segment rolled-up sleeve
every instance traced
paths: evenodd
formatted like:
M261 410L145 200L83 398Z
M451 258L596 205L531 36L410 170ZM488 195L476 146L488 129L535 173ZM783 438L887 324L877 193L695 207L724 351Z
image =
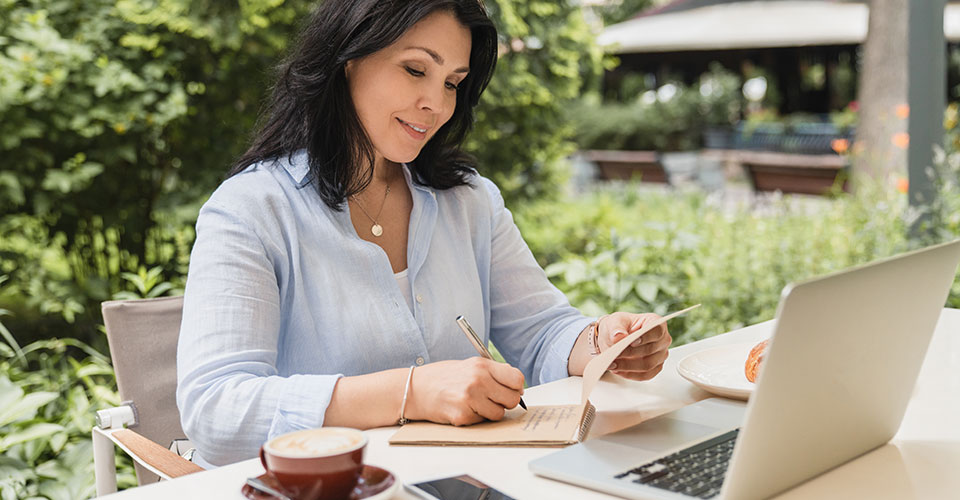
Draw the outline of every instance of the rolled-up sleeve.
M278 342L282 326L278 280L272 255L257 232L237 214L211 200L200 212L187 282L177 358L178 378L177 401L184 431L197 447L203 461L213 465L222 465L255 456L261 444L271 437L294 430L321 426L339 375L308 374L281 376L277 371Z
M490 197L491 206L490 323L491 339L508 363L522 370L529 384L534 385L568 377L568 359L580 332L593 320L571 306L566 298L548 279L524 241L496 186L489 180L480 178Z

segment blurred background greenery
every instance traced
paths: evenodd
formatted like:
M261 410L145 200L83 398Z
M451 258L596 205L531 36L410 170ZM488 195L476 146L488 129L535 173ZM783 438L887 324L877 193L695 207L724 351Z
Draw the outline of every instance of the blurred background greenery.
M0 0L0 337L0 498L84 499L94 495L90 435L95 410L119 404L98 306L103 300L179 294L184 286L197 212L245 145L276 64L312 3L277 0L210 1L205 0ZM855 196L838 191L815 210L776 197L757 205L733 205L702 191L645 189L631 182L570 191L568 156L576 150L603 147L672 150L697 149L701 131L712 125L729 125L740 117L739 78L715 67L696 87L675 87L676 100L601 104L600 74L617 63L603 54L578 2L546 0L486 0L504 46L495 77L484 97L468 145L487 175L499 184L529 245L553 282L589 315L617 309L663 312L700 301L705 306L670 326L680 344L772 318L783 284L960 234L959 155L955 105L948 110L946 147L938 155L940 197L927 209L932 225L922 238L910 238L908 228L918 215L895 185L880 181L864 184ZM608 21L618 21L652 2L640 0L598 8L595 14ZM129 460L118 454L121 487L135 484ZM948 305L960 308L960 287L955 285Z

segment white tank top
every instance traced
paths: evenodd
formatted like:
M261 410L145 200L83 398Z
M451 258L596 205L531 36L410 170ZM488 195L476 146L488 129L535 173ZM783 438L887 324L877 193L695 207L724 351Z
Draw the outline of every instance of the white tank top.
M402 271L394 274L394 276L411 312L413 312L413 303L411 289L408 276L408 268Z

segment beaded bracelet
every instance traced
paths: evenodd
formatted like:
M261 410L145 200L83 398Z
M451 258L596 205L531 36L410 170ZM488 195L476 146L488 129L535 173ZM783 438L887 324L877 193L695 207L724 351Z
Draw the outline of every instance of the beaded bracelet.
M410 420L404 417L405 408L411 384L413 371L416 365L411 365L406 382L400 412L400 416L398 421L398 425L402 426L410 422Z

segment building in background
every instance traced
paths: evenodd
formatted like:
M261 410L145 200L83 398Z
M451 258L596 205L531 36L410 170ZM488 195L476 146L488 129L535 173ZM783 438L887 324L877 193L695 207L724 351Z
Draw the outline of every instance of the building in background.
M620 58L622 64L605 75L604 86L608 96L627 100L630 96L620 95L625 79L644 74L647 88L656 88L671 80L692 84L716 61L747 79L760 76L767 81L767 105L773 107L781 114L800 112L825 113L843 108L856 97L861 46L867 37L869 10L865 1L823 0L676 0L645 10L630 20L606 27L599 36L599 42ZM947 56L949 61L947 88L951 98L957 98L953 90L960 82L960 4L950 2L944 13L944 32L948 45Z

